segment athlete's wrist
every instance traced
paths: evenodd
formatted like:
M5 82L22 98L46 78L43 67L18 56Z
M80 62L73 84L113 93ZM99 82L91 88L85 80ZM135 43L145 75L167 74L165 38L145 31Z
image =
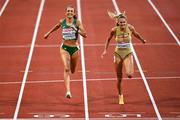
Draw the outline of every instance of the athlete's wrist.
M78 32L78 30L75 26L71 26L71 28L77 32Z
M145 43L146 43L146 40L145 39L141 39L142 42Z

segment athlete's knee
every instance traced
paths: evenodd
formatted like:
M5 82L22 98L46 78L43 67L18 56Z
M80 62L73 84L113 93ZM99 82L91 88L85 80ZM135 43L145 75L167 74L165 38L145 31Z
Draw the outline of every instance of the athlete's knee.
M133 76L133 73L127 73L127 77L130 78L134 77Z
M134 76L130 75L127 75L128 78L132 78Z
M122 73L118 73L117 76L118 79L122 79Z
M118 78L117 81L118 84L121 84L122 80L122 78Z
M74 66L71 66L71 73L74 74L75 72L76 66L72 65Z
M65 67L64 72L70 74L71 70L68 68L66 68Z
M75 73L75 69L71 69L71 73L74 74Z
M122 73L117 73L117 80L118 84L121 84L122 78Z
M123 74L122 71L118 71L117 73L117 77L121 79Z
M126 73L126 74L128 78L132 78L134 73L134 72L133 68L132 70L128 70Z

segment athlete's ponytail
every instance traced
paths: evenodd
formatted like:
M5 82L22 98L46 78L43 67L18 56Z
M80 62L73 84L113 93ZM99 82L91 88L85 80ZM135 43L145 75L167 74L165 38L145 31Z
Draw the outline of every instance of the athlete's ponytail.
M125 11L121 12L123 13L118 14L115 12L113 12L107 11L110 18L116 21L116 25L119 26L118 21L120 18L124 18L127 19L127 16L125 15Z
M74 15L73 18L76 19L77 19L77 15Z
M108 14L111 19L116 19L118 17L117 13L109 11L107 11Z
M125 13L125 11L124 11L120 14L119 14L118 18L123 18L127 19L127 17Z

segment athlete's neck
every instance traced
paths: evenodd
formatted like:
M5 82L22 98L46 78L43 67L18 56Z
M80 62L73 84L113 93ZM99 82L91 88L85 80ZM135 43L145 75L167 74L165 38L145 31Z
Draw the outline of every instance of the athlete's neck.
M74 18L66 18L66 22L70 24L73 22Z
M125 31L125 28L121 28L120 26L120 30L123 31Z

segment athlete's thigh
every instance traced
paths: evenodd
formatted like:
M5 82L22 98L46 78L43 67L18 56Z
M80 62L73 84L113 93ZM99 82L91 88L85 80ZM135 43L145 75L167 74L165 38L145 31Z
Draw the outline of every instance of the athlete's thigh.
M128 55L124 60L124 64L126 71L127 74L133 74L134 72L134 66L133 57L132 53Z
M60 49L60 56L61 54L62 61L64 65L65 69L70 69L70 56L68 52L61 48Z
M123 71L122 70L122 61L123 61L119 55L115 53L114 56L114 64L116 72L117 73L121 72L120 73Z
M74 69L75 69L76 66L79 58L79 50L75 52L71 57L71 68Z

